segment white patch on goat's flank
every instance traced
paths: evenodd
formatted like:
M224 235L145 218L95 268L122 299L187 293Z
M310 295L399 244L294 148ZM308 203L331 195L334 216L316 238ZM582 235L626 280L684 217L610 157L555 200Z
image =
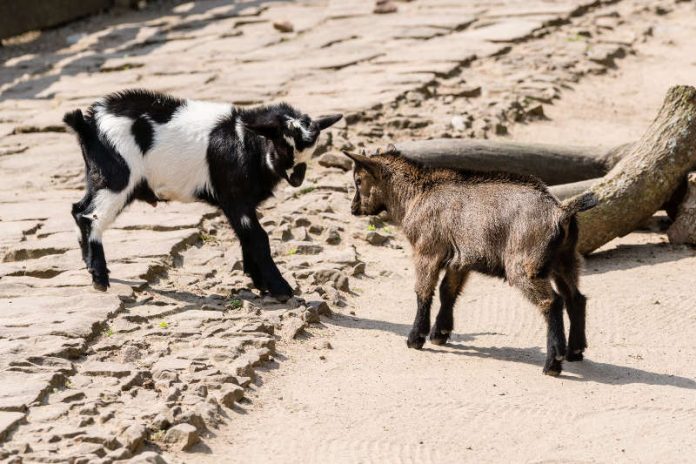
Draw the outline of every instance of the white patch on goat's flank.
M187 202L196 201L195 193L199 191L214 192L211 188L207 155L210 133L223 117L230 115L232 110L232 104L217 103L188 100L174 114L166 124L154 124L154 138L153 145L144 158L146 178L151 189L160 199Z
M246 215L242 215L240 219L240 220L242 227L247 228L247 229L251 227L251 219Z

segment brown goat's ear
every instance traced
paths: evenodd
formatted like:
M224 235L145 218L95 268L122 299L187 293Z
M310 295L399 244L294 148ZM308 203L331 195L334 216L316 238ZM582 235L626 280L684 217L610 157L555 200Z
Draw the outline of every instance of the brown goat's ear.
M356 154L345 151L342 153L347 156L353 160L357 166L359 166L367 170L371 175L375 177L379 177L381 170L379 163L362 154Z
M333 115L322 116L315 120L315 122L320 130L324 130L333 125L340 120L344 116L341 114L331 114Z

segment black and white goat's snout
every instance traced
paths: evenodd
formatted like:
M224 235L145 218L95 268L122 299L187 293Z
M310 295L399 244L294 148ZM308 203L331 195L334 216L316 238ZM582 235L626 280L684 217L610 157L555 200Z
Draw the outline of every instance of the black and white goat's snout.
M67 113L63 119L78 135L86 167L86 191L84 197L72 206L72 214L78 226L83 258L92 275L95 288L105 290L110 285L102 243L102 234L129 203L136 199L155 204L159 201L204 201L221 208L238 236L242 247L245 271L250 275L256 287L281 299L288 299L293 292L273 261L267 235L260 225L256 213L257 206L270 196L277 183L284 179L294 186L300 186L306 173L306 157L311 154L320 133L341 119L341 114L313 119L285 103L246 109L237 108L230 104L185 100L145 90L129 90L106 96L89 107L85 114L78 110Z

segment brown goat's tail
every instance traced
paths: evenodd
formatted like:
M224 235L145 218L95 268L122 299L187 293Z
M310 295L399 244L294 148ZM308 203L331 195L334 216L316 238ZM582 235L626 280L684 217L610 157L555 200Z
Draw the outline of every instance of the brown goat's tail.
M561 206L564 212L563 217L566 220L574 216L579 212L588 210L596 206L599 202L597 196L592 192L586 192L563 202Z

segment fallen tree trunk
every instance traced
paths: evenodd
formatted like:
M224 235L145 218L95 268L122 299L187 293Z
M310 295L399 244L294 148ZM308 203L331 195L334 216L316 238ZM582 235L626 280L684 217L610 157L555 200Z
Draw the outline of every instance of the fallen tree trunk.
M552 186L548 189L560 200L565 200L586 191L601 180L601 178L595 178L577 182Z
M687 190L682 202L677 209L675 221L667 231L670 242L676 244L685 244L696 245L696 172L690 172L687 177Z
M534 175L550 185L571 183L603 176L624 156L629 152L633 144L624 144L609 150L595 147L571 147L543 144L527 144L486 140L464 139L434 139L436 140L412 141L399 143L395 145L401 155L429 166L491 171L499 170L521 174L529 174Z
M594 208L579 214L580 235L578 249L583 254L589 253L616 237L628 234L667 202L690 170L696 166L696 89L690 86L675 86L670 89L657 116L641 139L630 147L628 151L607 175L589 189L599 198L599 204Z

